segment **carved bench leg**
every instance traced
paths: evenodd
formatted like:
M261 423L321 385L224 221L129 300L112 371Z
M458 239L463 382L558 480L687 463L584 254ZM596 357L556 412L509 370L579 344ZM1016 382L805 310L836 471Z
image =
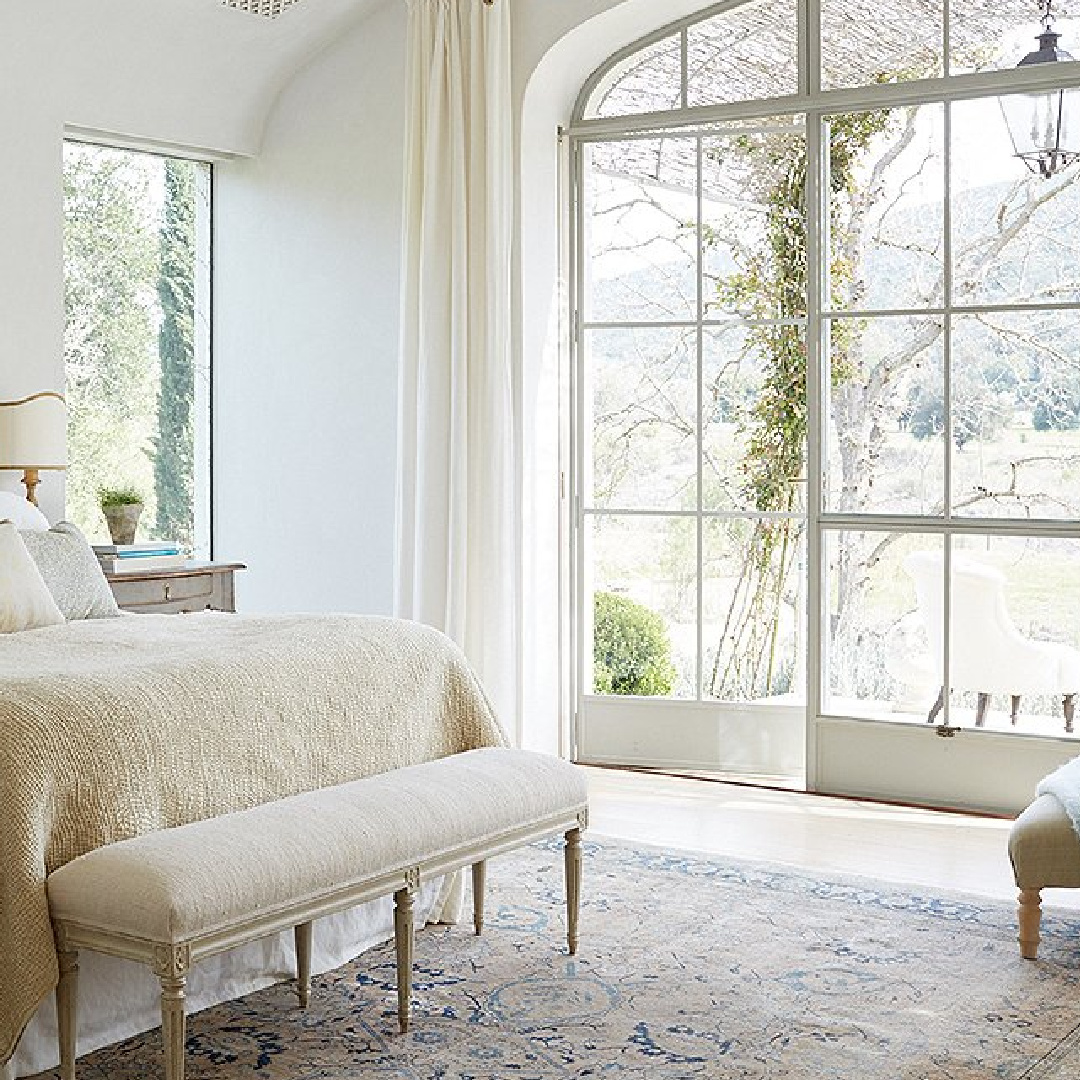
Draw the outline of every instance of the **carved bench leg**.
M976 718L975 723L978 728L984 726L985 718L989 702L990 695L987 693L978 692L977 699Z
M478 937L482 932L484 916L484 906L486 882L486 861L480 861L472 865L473 916L475 933Z
M1011 705L1010 718L1012 726L1016 726L1020 709L1021 701L1021 695L1011 695Z
M74 1080L76 1052L78 952L70 950L58 952L60 976L56 991L56 1000L61 1080Z
M312 939L313 925L311 921L298 925L294 929L294 936L297 971L297 989L300 1007L304 1009L308 1008L310 1000Z
M1021 889L1019 895L1018 919L1019 927L1019 934L1018 938L1022 957L1026 959L1036 959L1040 938L1041 908L1041 897L1039 889Z
M413 956L414 930L413 910L414 902L414 890L418 885L418 872L410 871L410 883L395 893L395 935L397 966L398 1008L399 1027L401 1034L409 1031Z
M181 944L177 946L164 945L156 948L156 955L152 966L161 983L162 1034L165 1064L165 1080L184 1080L184 1056L186 1032L185 995L187 977L190 966L190 948Z
M1073 732L1075 705L1075 694L1070 693L1063 696L1063 712L1065 723L1065 730L1068 734Z
M162 1032L165 1060L165 1080L184 1080L184 1052L186 1032L185 999L186 976L176 977L163 977L161 981L162 991L161 996Z
M567 938L569 954L575 955L578 947L579 931L580 892L582 867L581 828L575 828L566 832L564 853L567 912Z

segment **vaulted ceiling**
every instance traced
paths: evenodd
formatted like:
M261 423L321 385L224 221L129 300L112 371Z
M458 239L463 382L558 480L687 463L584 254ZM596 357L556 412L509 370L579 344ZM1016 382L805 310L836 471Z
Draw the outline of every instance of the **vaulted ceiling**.
M0 5L0 66L9 82L32 81L58 108L66 125L242 153L257 153L264 120L281 89L317 54L380 7L405 0L93 0L51 0L26 4L5 0Z

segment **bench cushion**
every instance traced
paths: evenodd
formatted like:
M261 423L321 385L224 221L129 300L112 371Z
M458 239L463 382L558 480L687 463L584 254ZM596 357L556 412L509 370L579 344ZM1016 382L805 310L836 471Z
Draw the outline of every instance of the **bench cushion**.
M256 916L270 915L395 871L430 861L438 856L583 807L588 799L584 775L576 766L555 757L505 748L484 748L283 799L242 811L136 837L94 850L58 869L47 879L51 917L155 942L183 943L223 930Z

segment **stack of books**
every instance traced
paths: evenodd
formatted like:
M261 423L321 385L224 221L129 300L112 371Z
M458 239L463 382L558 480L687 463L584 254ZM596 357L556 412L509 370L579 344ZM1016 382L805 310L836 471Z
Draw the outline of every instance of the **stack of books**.
M168 541L148 541L139 543L120 545L110 544L92 546L105 572L111 574L130 572L141 572L181 565L188 560L176 542Z

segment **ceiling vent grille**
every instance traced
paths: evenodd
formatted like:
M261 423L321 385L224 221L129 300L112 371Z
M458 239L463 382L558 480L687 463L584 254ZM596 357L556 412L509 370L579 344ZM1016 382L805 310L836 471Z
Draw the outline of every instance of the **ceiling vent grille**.
M289 7L299 0L220 0L225 6L247 12L254 15L272 19L278 17Z

